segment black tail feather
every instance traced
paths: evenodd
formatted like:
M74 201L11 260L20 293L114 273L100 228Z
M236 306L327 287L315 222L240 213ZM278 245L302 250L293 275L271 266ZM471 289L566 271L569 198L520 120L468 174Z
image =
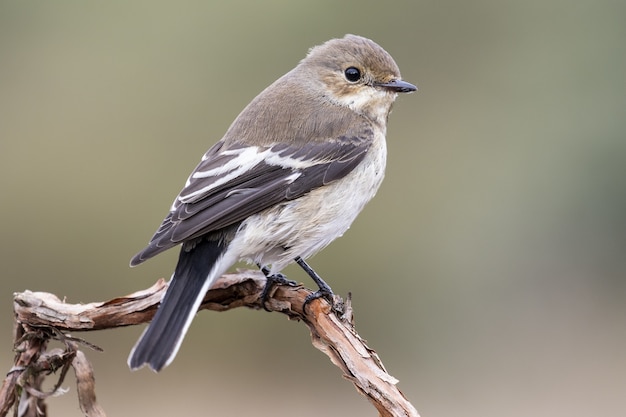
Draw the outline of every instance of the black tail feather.
M222 268L216 268L221 256L227 248L227 244L222 241L214 240L200 239L192 249L182 247L177 266L165 295L152 321L131 352L128 362L131 369L137 369L147 364L155 371L159 371L173 360L178 350L191 321L210 283L214 279L213 275Z

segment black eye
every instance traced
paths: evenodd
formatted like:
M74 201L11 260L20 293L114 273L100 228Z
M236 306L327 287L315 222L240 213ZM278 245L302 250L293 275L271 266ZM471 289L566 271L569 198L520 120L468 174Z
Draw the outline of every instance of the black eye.
M360 70L354 67L348 67L344 72L344 74L347 80L351 82L356 82L361 78L361 74Z

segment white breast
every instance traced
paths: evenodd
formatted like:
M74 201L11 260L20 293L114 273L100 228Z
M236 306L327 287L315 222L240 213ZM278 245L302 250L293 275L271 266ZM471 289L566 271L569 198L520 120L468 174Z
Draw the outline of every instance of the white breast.
M237 236L233 241L229 249L237 253L242 260L271 266L271 272L276 273L299 256L305 259L313 255L345 232L363 208L374 196L382 182L386 163L386 147L384 132L379 132L363 161L350 173L340 180L314 190L298 199L283 203L251 217L244 221Z

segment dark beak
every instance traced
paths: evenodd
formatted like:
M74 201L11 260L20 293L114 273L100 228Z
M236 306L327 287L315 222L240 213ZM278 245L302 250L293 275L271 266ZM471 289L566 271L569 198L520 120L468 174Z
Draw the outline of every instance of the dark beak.
M400 80L392 80L386 83L376 83L375 86L382 88L398 93L408 93L412 92L417 91L417 87L407 82Z

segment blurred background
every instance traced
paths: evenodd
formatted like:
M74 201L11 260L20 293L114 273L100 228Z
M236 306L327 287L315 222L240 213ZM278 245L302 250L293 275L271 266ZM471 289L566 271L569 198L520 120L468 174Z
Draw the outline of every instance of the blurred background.
M132 270L128 259L147 243L201 155L219 139L242 108L262 89L297 64L311 46L351 32L372 38L390 52L402 70L403 78L419 86L419 93L398 98L388 128L388 172L382 188L346 235L310 261L339 295L352 291L358 331L379 354L402 390L424 417L481 416L626 416L626 2L603 0L312 2L213 2L185 0L176 2L144 1L108 1L0 2L0 216L3 220L0 245L0 369L9 370L12 363L12 293L26 289L51 292L73 303L105 300L148 287L158 278L170 276L178 254L174 249ZM271 415L275 416L376 415L375 411L310 342L307 328L278 314L242 310L225 313L203 312L196 318L175 362L160 374L128 371L125 359L143 328L128 328L78 335L106 349L104 353L86 352L95 367L98 399L110 416L156 415ZM73 377L67 377L68 394L48 401L52 416L80 416ZM290 266L288 277L313 285L301 270Z

